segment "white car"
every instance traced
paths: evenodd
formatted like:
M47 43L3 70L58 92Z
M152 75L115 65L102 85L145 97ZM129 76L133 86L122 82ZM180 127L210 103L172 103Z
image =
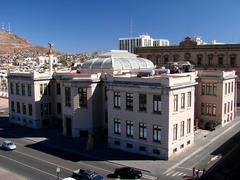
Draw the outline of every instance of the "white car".
M4 140L1 146L3 149L8 150L12 150L16 149L16 145L9 140Z

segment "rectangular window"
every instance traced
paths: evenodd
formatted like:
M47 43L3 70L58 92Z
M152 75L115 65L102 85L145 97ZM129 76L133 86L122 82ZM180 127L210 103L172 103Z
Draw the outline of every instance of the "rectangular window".
M203 103L201 103L201 114L204 115L205 113L205 104Z
M32 104L28 104L29 117L30 116L32 116Z
M114 107L116 108L120 108L121 106L121 99L120 92L114 92Z
M126 136L129 137L133 137L133 122L128 120L126 122Z
M61 103L58 102L57 105L57 113L60 114L62 113L61 107Z
M78 88L79 102L79 107L87 107L87 88Z
M206 94L208 95L212 95L213 93L212 94L213 90L212 84L207 84L206 87Z
M231 86L229 81L228 86L228 94L230 94L230 90Z
M174 95L174 112L178 111L178 95Z
M212 104L212 115L215 116L216 116L216 104Z
M24 103L22 103L22 110L23 114L26 114L26 104Z
M31 84L29 84L27 85L28 89L28 96L32 96L32 93Z
M227 111L228 113L230 110L230 102L228 102Z
M174 124L173 127L173 140L177 140L177 124Z
M48 89L47 88L47 84L44 84L44 95L47 95Z
M187 96L188 94L188 98L187 105L189 107L191 107L191 92L188 92Z
M121 124L120 119L114 119L114 134L121 134Z
M25 96L25 84L21 84L22 94L22 96Z
M16 94L19 95L19 83L16 83Z
M156 113L161 113L161 96L159 95L153 95L153 111Z
M216 96L217 94L217 85L215 84L213 84L213 95Z
M147 109L147 98L146 94L139 94L139 111L146 111Z
M43 92L43 84L40 84L40 93L42 96Z
M71 91L70 87L65 87L65 106L70 107L71 107Z
M139 123L139 138L145 140L147 139L147 128L145 123Z
M187 119L187 132L188 134L191 133L191 119L189 119L191 118Z
M233 94L234 85L233 81L231 84L231 91Z
M205 95L205 84L202 84L202 95Z
M57 95L60 95L61 93L61 88L60 83L57 83L56 86Z
M185 107L185 93L181 93L181 109L184 109Z
M233 101L231 101L231 112L233 109Z
M153 125L153 142L156 142L161 143L161 129L159 125Z
M20 113L20 102L17 102L17 113Z
M11 111L14 112L15 112L14 103L14 101L11 101Z
M227 93L227 83L225 83L225 96Z
M180 126L180 137L183 137L184 135L184 121L181 121Z
M10 83L10 93L13 94L14 94L14 90L13 83Z
M133 93L126 93L126 109L129 110L133 110Z
M212 104L207 104L208 110L208 115L212 115Z
M227 110L227 105L228 104L224 103L224 114L226 114Z

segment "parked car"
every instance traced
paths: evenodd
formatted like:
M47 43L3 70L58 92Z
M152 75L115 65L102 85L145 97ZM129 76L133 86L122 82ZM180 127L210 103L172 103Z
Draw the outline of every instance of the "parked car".
M131 179L140 179L142 176L142 172L133 168L129 167L121 167L123 168L119 168L115 169L114 173L112 174L110 174L106 177L111 178L116 178Z
M12 150L16 149L16 145L9 140L4 140L1 146L2 149L8 150Z
M91 170L86 170L81 169L74 171L71 177L65 178L62 180L83 180L81 179L88 180L86 179L91 180L104 180L104 177L96 174L95 172Z

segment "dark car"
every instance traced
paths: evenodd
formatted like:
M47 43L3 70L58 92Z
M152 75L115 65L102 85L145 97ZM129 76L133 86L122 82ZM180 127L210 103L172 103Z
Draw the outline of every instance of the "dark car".
M142 172L133 168L129 167L121 167L123 168L119 168L115 169L114 173L113 174L109 174L108 177L109 178L115 178L130 179L140 179L142 176Z
M80 169L81 170L74 171L71 177L76 180L83 180L81 179L87 180L85 179L92 180L104 180L104 177L96 174L94 171L90 170L86 170Z

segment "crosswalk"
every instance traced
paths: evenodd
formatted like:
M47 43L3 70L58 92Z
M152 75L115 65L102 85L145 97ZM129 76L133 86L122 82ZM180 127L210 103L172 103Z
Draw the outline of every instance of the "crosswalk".
M170 177L182 177L188 175L180 171L176 171L172 170L173 171L168 172L165 174L163 175Z

